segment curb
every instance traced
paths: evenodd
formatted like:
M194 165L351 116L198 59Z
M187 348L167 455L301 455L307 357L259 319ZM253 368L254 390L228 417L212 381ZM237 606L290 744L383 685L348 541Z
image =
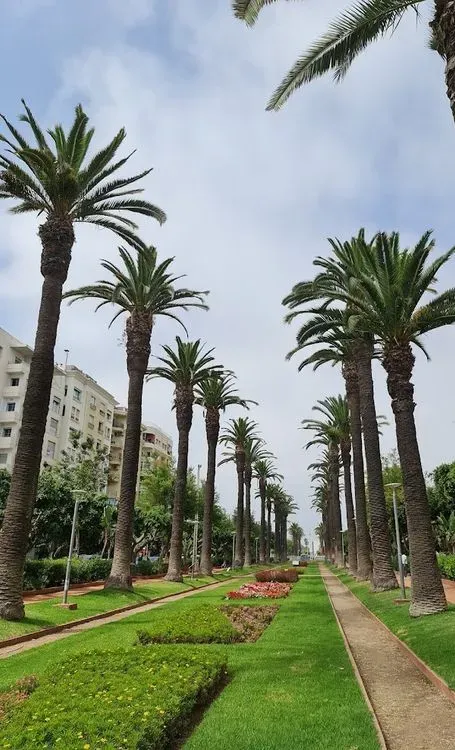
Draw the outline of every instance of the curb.
M331 597L326 584L325 576L321 575L327 596L331 605L332 610L343 640L345 648L349 658L355 676L369 711L372 717L378 738L381 750L390 750L385 738L381 725L376 714L370 697L354 657L341 622L336 611Z
M446 681L441 677L430 667L405 643L395 634L389 628L375 613L371 611L351 589L341 580L336 575L332 573L344 587L361 605L365 611L381 625L394 640L399 647L426 678L455 705L455 693L450 687Z
M0 652L4 649L12 646L38 639L64 631L74 629L87 623L107 618L112 616L144 607L150 604L193 591L196 592L210 587L214 587L231 581L250 576L252 574L248 574L243 576L238 576L222 581L218 581L187 589L176 593L172 593L140 602L93 615L88 617L70 621L62 624L6 639L0 641Z

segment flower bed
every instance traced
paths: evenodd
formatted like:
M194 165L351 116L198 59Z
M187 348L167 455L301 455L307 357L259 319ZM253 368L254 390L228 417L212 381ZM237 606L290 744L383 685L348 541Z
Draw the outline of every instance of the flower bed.
M191 719L194 711L207 704L226 676L226 666L222 656L188 646L152 646L148 648L133 648L109 651L94 651L76 655L58 664L41 679L37 688L18 705L6 706L6 716L0 724L0 747L12 750L43 750L54 747L58 750L135 750L139 749L158 750L173 747Z
M231 599L269 598L274 599L285 597L290 593L292 586L286 583L270 582L257 582L242 585L240 589L228 592L226 598Z

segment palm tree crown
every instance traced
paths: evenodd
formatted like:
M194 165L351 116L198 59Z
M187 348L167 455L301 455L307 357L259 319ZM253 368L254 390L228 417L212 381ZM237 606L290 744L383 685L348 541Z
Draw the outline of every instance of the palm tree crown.
M141 244L135 235L136 225L132 220L124 216L123 212L140 214L154 218L163 223L166 219L165 212L148 202L133 196L143 192L142 188L130 187L150 173L149 169L131 177L118 177L117 173L128 161L134 152L113 162L118 150L127 135L123 127L107 146L97 153L87 162L86 158L95 130L88 127L88 117L79 104L76 108L74 120L68 134L60 124L48 131L51 141L45 135L23 100L25 112L19 119L29 125L35 142L32 146L3 115L2 118L10 133L9 137L0 134L0 141L7 145L11 156L0 155L0 198L11 199L17 202L10 211L14 213L35 212L49 216L68 217L71 222L86 222L112 230L123 239L137 247Z
M207 378L199 382L195 390L195 403L200 406L206 409L213 409L219 411L224 411L230 406L239 406L248 409L250 404L257 405L256 401L241 398L238 394L238 390L234 386L236 378L233 373L226 371L218 371L214 370Z
M166 356L157 358L162 364L148 370L149 378L159 377L168 380L178 388L190 388L192 393L194 388L203 382L215 372L223 369L221 365L213 365L214 359L212 355L214 348L207 350L200 340L185 342L177 335L176 340L177 346L175 350L166 344L162 348Z

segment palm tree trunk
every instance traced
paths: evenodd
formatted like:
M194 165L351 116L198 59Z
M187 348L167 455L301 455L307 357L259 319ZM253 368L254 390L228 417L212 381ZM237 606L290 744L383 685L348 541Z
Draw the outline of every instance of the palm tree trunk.
M176 387L175 404L178 433L178 455L176 471L172 524L168 569L165 577L167 581L183 582L182 570L183 532L184 510L188 465L189 437L192 421L192 415L193 393L192 388Z
M72 222L66 217L51 217L38 229L42 245L41 272L44 278L34 347L24 401L22 420L10 489L5 509L0 540L0 617L9 620L19 620L24 618L24 608L22 596L23 573L41 460L42 449L48 413L54 366L54 351L60 312L63 285L67 277L74 237Z
M115 536L113 561L111 571L105 583L105 588L128 590L132 589L132 578L131 569L133 542L134 508L136 497L138 472L139 468L142 425L142 402L144 381L150 355L150 342L152 326L150 316L134 311L127 320L126 329L127 368L129 379L126 429L122 465L119 502Z
M354 511L352 494L351 475L351 466L350 445L350 441L346 441L341 444L341 452L343 467L344 488L348 534L348 559L349 571L354 577L357 573L357 556L356 533L356 522L354 516Z
M363 430L368 480L368 491L370 511L370 522L373 565L372 584L375 591L395 589L398 585L391 561L391 546L384 490L377 418L374 397L374 389L371 365L372 357L372 346L365 342L359 342L356 346L356 363L358 375L361 415Z
M269 563L271 562L271 533L272 535L271 528L271 501L267 499L267 521L266 544L266 562Z
M445 78L447 93L453 117L455 121L455 9L453 0L435 0L435 12L434 19L430 25L433 29L433 35L436 41L437 50L441 56L445 61Z
M259 552L259 562L262 564L266 562L267 553L266 548L266 538L267 534L266 529L266 483L264 479L259 479L259 490L261 510L260 523Z
M246 567L250 567L252 565L251 542L251 493L252 471L250 466L245 467L245 501L244 524L244 532L245 554L244 563Z
M443 611L448 607L436 558L434 538L431 523L430 512L415 426L413 393L414 389L411 379L414 362L414 357L409 344L391 346L385 351L383 365L387 372L387 383L395 419L397 443L402 473L409 542L412 585L412 594L410 614L416 616L431 614Z
M330 476L330 491L329 495L331 499L330 506L332 546L336 566L344 567L341 533L342 529L340 501L339 484L339 454L337 444L333 443L329 447L329 458L330 464L329 468Z
M371 560L371 544L367 518L363 453L362 432L360 410L360 398L357 371L355 362L348 360L343 363L343 375L345 380L346 394L350 418L353 466L355 501L356 533L357 565L357 579L362 580L367 580L371 578L372 569Z
M243 567L244 555L243 535L244 527L244 482L245 460L245 453L241 450L236 450L236 462L238 489L236 525L235 550L234 568Z
M282 517L281 532L281 551L280 558L281 562L286 562L287 558L287 517L284 513Z
M281 542L280 537L280 533L281 523L280 514L278 509L275 505L275 533L274 556L274 563L278 562L280 559Z
M212 538L213 510L215 494L216 458L217 447L219 432L219 414L218 409L207 408L206 415L207 459L207 473L205 487L202 539L201 558L200 569L202 574L211 576L213 568L212 559Z

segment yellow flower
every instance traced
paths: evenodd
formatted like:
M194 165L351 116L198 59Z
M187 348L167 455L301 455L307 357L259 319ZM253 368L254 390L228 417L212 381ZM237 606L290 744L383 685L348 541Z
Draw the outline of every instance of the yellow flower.
M85 743L83 747L83 750L90 750L90 744L86 743Z

